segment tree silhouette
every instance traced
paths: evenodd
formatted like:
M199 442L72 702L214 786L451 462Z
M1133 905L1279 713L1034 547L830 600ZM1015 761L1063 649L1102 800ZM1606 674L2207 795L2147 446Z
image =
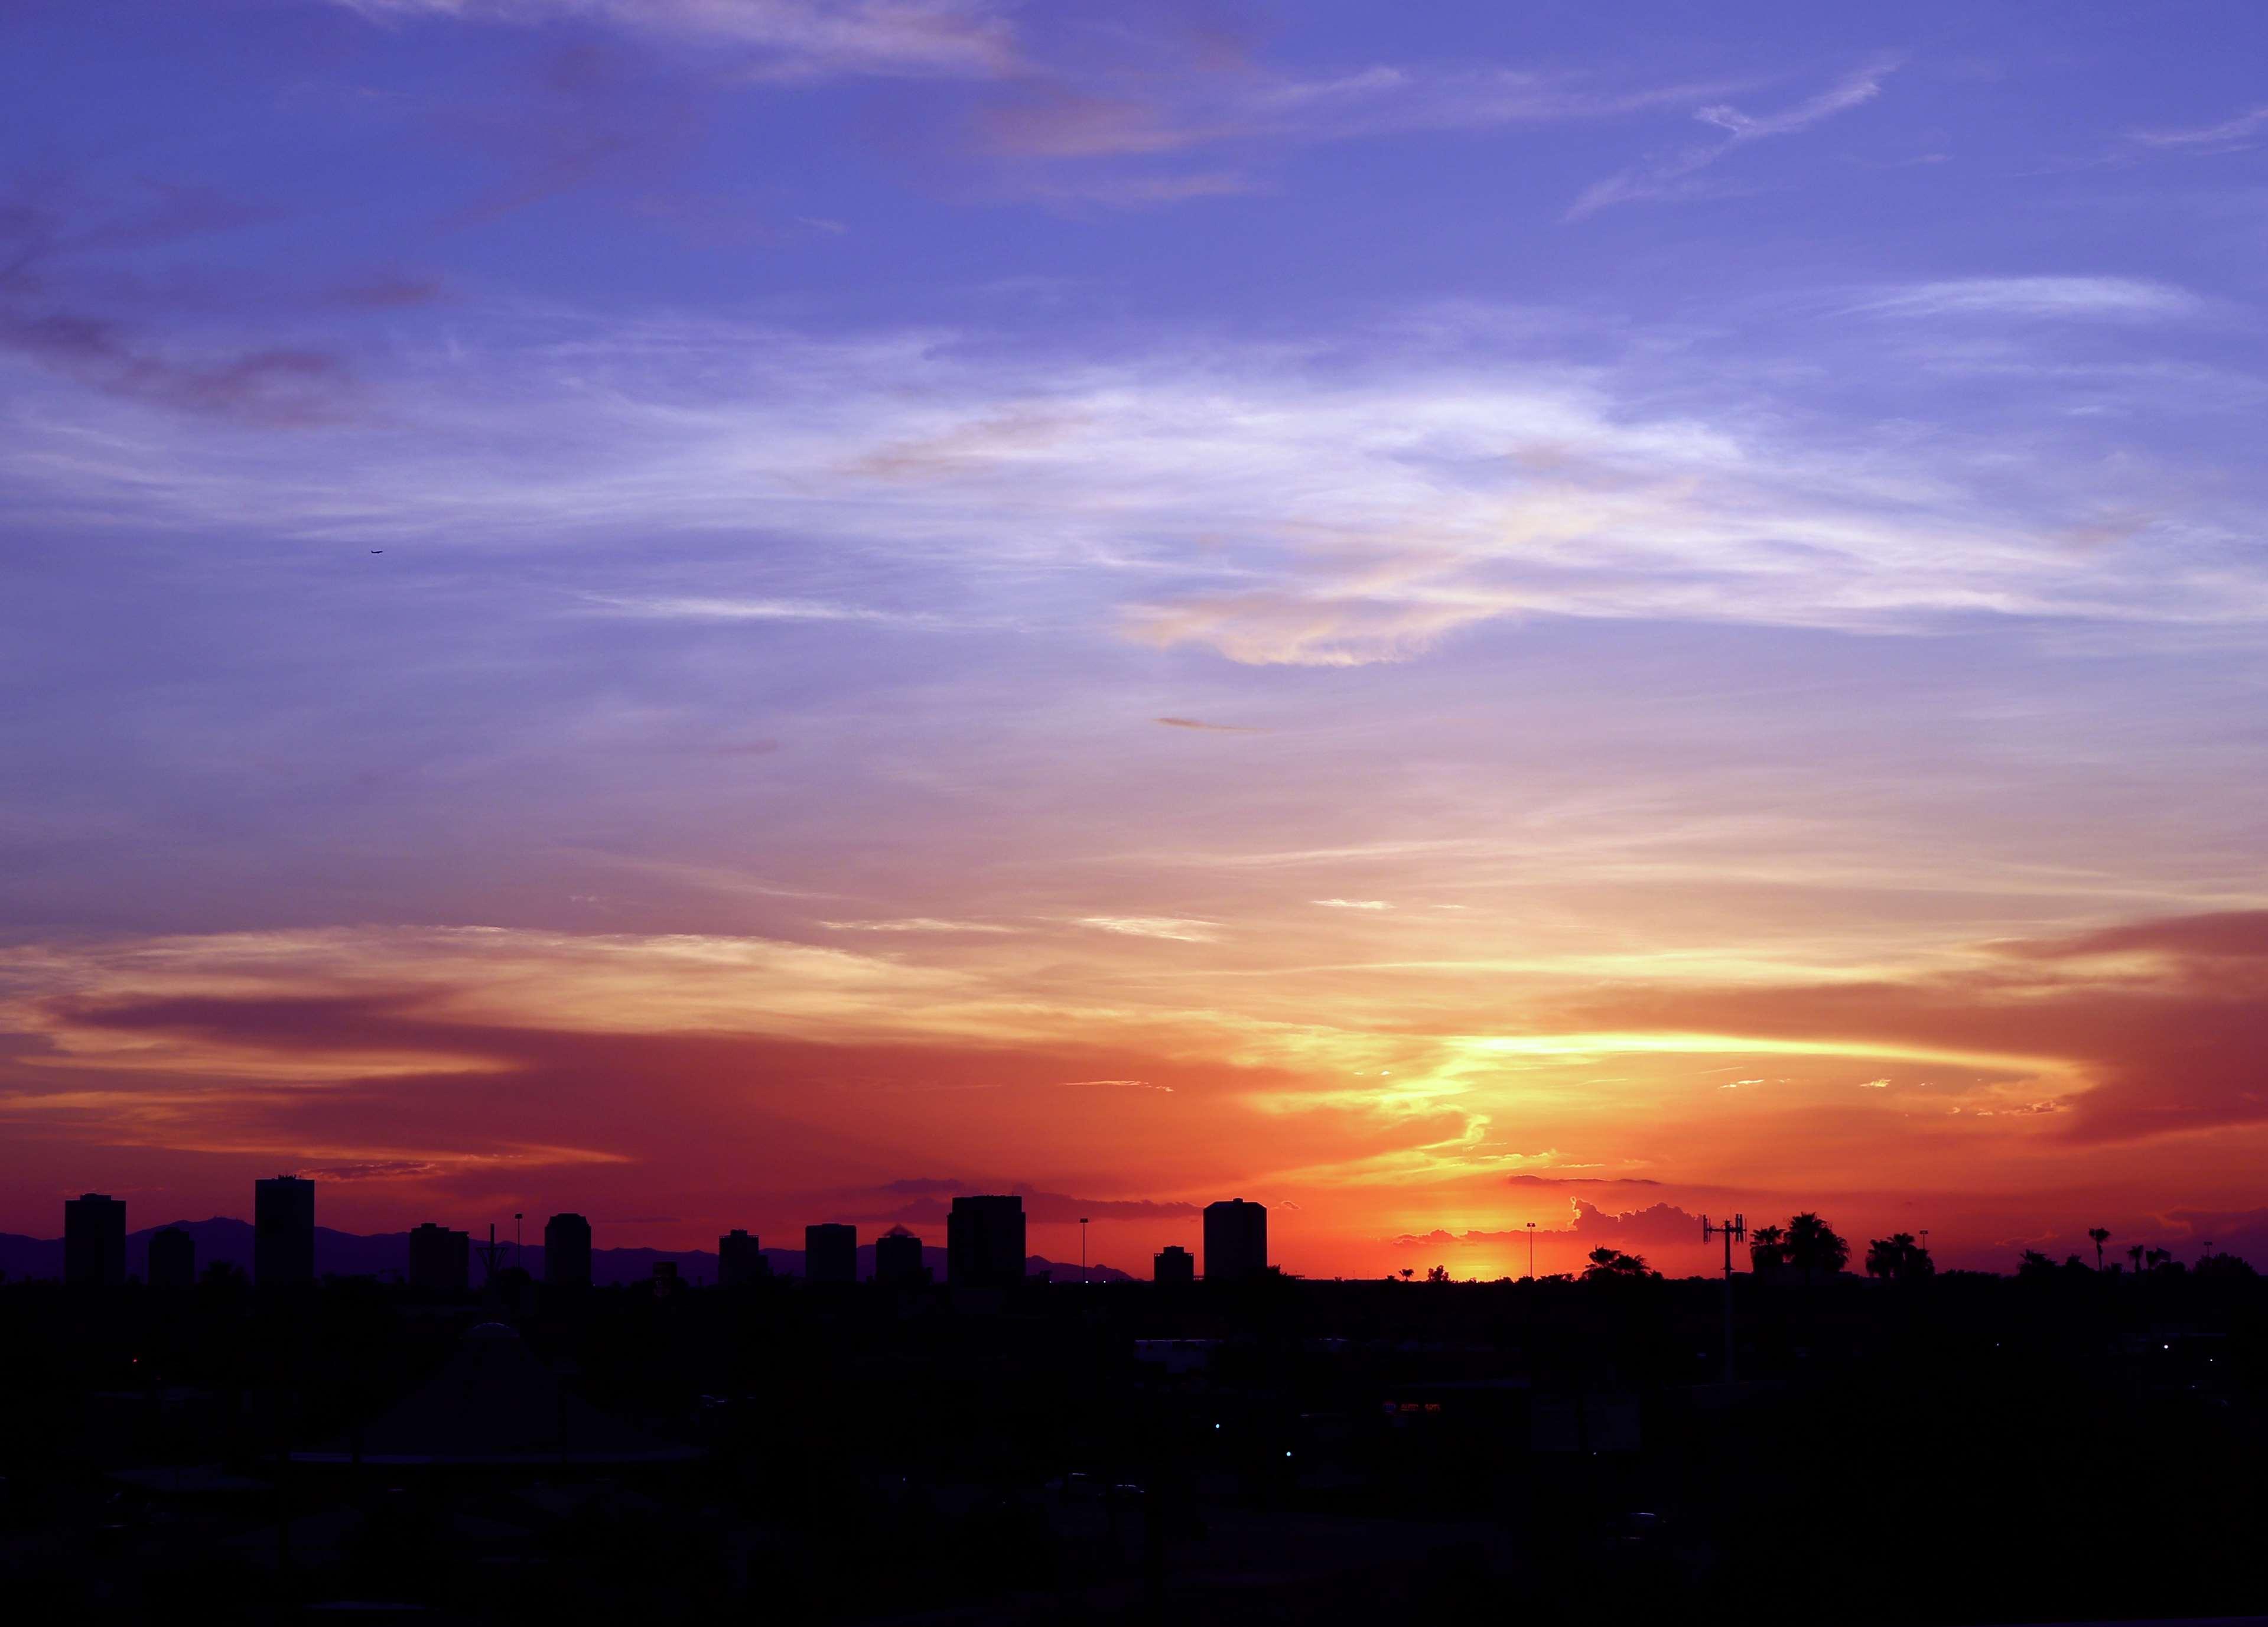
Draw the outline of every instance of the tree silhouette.
M2017 1274L2020 1277L2038 1278L2051 1276L2057 1268L2050 1256L2037 1250L2029 1248L2022 1251Z
M1787 1262L1803 1271L1808 1284L1816 1273L1833 1274L1843 1270L1850 1256L1849 1245L1816 1213L1807 1211L1795 1215L1789 1223L1785 1247Z
M1642 1256L1602 1246L1591 1251L1589 1257L1591 1263L1581 1274L1584 1281L1648 1280L1660 1275L1650 1270Z
M1871 1240L1864 1266L1868 1276L1890 1280L1912 1280L1934 1275L1933 1261L1911 1233L1897 1233L1889 1238Z
M1413 1278L1414 1275L1414 1268L1402 1268L1399 1274L1402 1279L1406 1282Z
M2097 1253L2097 1272L2101 1272L2103 1268L2104 1245L2112 1234L2107 1228L2097 1226L2089 1228L2087 1233L2095 1243Z
M1438 1264L1429 1267L1425 1279L1430 1283L1446 1284L1451 1280L1450 1275L1445 1266Z
M1769 1272L1785 1266L1787 1262L1785 1229L1776 1226L1764 1225L1751 1230L1749 1245L1752 1271Z
M2129 1247L2126 1252L2131 1263L2131 1270L2139 1276L2143 1268L2143 1262L2146 1251L2145 1246L2139 1242Z

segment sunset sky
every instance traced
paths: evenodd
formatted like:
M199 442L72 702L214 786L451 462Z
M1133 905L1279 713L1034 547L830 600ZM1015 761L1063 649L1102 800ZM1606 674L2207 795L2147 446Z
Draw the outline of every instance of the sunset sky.
M936 1243L953 1190L1026 1191L1035 1252L1147 1270L1217 1196L1270 1204L1275 1257L1302 1274L1500 1273L1572 1269L1601 1242L1701 1270L1698 1216L1820 1209L1852 1240L1928 1227L1940 1263L2009 1269L2020 1249L2219 1243L2268 1266L2268 20L2255 4L1590 5L1404 0L0 0L0 1230L55 1236L67 1193L122 1195L134 1226L247 1211L254 1175L313 1172L323 1224L361 1232L581 1210L606 1244L707 1245L733 1225L794 1246L806 1220L905 1221Z

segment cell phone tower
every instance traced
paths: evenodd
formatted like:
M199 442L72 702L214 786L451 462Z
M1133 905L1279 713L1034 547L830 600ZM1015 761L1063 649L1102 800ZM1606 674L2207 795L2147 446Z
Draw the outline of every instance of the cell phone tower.
M1735 1382L1735 1356L1733 1289L1733 1245L1736 1240L1744 1240L1747 1235L1743 1216L1737 1213L1731 1222L1713 1226L1705 1214L1702 1217L1702 1233L1705 1242L1714 1237L1722 1237L1724 1250L1723 1285L1723 1331L1722 1381L1728 1386Z

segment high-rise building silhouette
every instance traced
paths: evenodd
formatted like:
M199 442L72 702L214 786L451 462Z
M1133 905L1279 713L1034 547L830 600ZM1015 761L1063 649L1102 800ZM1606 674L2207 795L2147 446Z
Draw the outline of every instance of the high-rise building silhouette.
M564 1287L588 1287L592 1280L592 1231L588 1221L578 1213L564 1212L550 1216L544 1228L544 1272L547 1284Z
M1166 1248L1156 1255L1153 1263L1153 1281L1161 1285L1188 1285L1195 1280L1195 1260L1188 1250L1177 1245Z
M805 1277L809 1283L852 1283L858 1279L857 1233L855 1226L837 1223L808 1224L805 1231Z
M68 1285L94 1287L115 1287L125 1281L126 1204L103 1194L87 1193L64 1203L64 1279Z
M469 1286L470 1233L450 1229L432 1223L424 1223L413 1229L409 1237L409 1283L413 1288L438 1292L463 1292Z
M313 1283L314 1182L294 1176L282 1175L255 1182L254 1245L254 1283L261 1287L286 1287Z
M902 1226L895 1226L877 1240L874 1251L875 1277L878 1282L899 1286L916 1285L926 1280L921 1239Z
M1267 1268L1266 1207L1239 1198L1211 1203L1204 1211L1204 1276L1208 1282L1242 1280L1263 1273Z
M195 1248L194 1239L188 1232L170 1226L152 1233L148 1244L146 1280L153 1289L187 1289L194 1285L195 1270Z
M733 1286L752 1283L767 1274L768 1268L760 1250L758 1237L740 1228L735 1228L718 1240L718 1282L720 1285Z
M954 1197L947 1217L947 1276L953 1288L1007 1288L1020 1285L1024 1279L1026 1255L1026 1218L1020 1196L983 1195Z

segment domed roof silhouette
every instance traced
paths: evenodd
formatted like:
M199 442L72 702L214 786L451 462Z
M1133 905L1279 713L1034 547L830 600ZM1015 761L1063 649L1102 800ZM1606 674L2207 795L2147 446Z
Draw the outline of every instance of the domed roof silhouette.
M508 1324L488 1321L473 1328L440 1373L368 1425L361 1432L358 1454L351 1439L334 1441L322 1449L292 1454L293 1461L343 1464L356 1460L376 1465L490 1467L667 1463L700 1457L700 1449L662 1439L601 1410L566 1389Z

